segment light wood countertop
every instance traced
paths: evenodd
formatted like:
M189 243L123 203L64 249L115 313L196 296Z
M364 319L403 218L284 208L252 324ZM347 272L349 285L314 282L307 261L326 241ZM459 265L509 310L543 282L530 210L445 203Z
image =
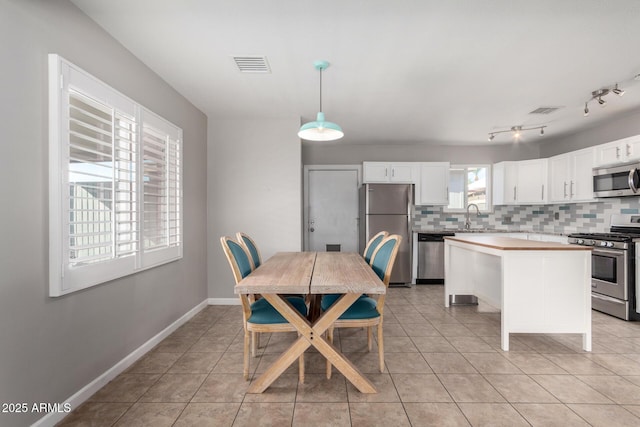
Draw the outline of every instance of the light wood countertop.
M446 236L445 240L455 241L470 244L492 248L500 250L549 250L553 251L582 250L590 250L593 248L586 246L574 245L549 242L534 241L507 237L497 236L468 235L460 236Z

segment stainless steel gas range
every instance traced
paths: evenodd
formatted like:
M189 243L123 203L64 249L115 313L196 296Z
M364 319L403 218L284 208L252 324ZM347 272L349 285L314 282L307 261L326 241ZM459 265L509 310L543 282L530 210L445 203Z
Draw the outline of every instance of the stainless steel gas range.
M640 244L640 215L618 215L614 214L611 218L611 233L577 233L568 235L570 244L593 246L592 259L592 308L599 311L627 320L640 320L640 314L636 311L640 305L636 298L640 296L635 286L640 283L637 279L636 254L640 255L636 247Z

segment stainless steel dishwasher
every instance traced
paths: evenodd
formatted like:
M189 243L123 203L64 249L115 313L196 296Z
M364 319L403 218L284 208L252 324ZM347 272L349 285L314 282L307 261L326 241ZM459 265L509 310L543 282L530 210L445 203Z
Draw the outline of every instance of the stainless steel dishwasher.
M416 284L444 284L444 236L455 236L454 232L434 232L432 233L418 233L418 266Z
M449 236L455 236L454 232L436 232L432 233L418 233L418 269L417 273L416 284L444 284L444 237ZM478 305L477 297L473 295L450 295L450 305Z

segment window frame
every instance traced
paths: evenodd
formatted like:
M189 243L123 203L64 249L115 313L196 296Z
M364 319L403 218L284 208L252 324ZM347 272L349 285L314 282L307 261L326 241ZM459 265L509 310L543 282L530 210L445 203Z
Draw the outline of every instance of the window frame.
M127 97L85 71L56 54L49 54L49 292L49 296L58 297L183 258L184 241L183 208L183 145L181 129ZM109 217L109 231L97 233L93 230L89 235L111 235L104 246L111 246L110 255L103 261L81 263L72 261L71 239L78 236L77 231L72 231L72 215L85 208L76 208L73 200L77 199L77 193L71 193L71 152L76 143L72 142L71 123L88 124L72 118L70 107L72 97L90 106L104 107L103 114L110 114L111 126L111 140L105 139L112 151L108 167L111 171L111 194L110 205L105 214ZM151 251L144 250L144 172L142 167L144 144L142 136L145 123L153 123L154 128L159 128L175 141L175 154L179 160L176 166L173 205L176 211L177 237L175 244ZM117 122L123 114L131 117L133 125L131 145L132 155L128 161L130 168L129 178L130 188L124 191L128 198L123 203L129 203L130 227L124 242L131 243L134 250L122 255L116 248L119 244L120 220L117 214L121 212L117 206L123 201L116 194L122 192L118 185L124 182L119 176L120 160L115 154L122 139L117 129ZM102 166L101 161L93 160L94 165ZM96 218L90 225L99 223ZM90 161L78 163L91 165ZM170 203L167 198L167 210Z
M487 168L486 180L487 182L487 190L486 195L487 203L485 209L480 209L480 213L492 213L494 208L492 201L492 164L473 163L475 164L451 164L449 168L449 175L451 178L451 170L457 170L464 169L465 173L465 176L467 176L469 168L480 168L484 167ZM452 213L465 213L469 203L468 198L468 184L465 178L464 185L464 208L449 208L447 204L443 208L443 212ZM448 196L450 201L451 199L450 190ZM450 189L451 180L448 184Z

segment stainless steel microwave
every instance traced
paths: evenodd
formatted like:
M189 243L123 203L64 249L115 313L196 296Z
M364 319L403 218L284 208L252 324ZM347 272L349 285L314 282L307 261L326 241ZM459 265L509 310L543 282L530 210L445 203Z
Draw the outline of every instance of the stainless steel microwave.
M636 162L627 164L605 167L593 168L593 188L594 196L599 198L606 197L640 196L640 163Z

